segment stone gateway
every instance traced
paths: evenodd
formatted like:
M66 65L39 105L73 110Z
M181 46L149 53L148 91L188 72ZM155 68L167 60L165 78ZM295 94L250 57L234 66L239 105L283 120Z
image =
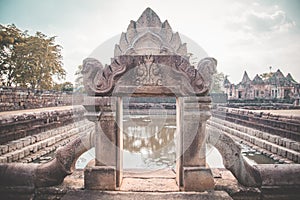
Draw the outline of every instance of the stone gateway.
M214 183L211 171L207 167L205 158L206 122L211 116L210 109L211 99L208 95L212 82L212 77L216 70L217 61L213 58L204 58L195 66L190 65L186 44L182 42L179 34L172 31L168 21L162 22L153 10L147 8L136 22L131 20L126 33L122 33L119 44L115 46L114 55L111 64L103 66L100 61L90 58L84 59L82 70L85 88L89 95L84 104L88 112L87 117L96 123L98 127L96 134L96 165L85 170L85 187L89 189L110 190L116 190L122 185L122 158L123 142L122 137L123 133L122 121L123 104L123 97L158 97L171 96L176 97L177 139L176 181L179 188L185 191L202 191L214 189Z

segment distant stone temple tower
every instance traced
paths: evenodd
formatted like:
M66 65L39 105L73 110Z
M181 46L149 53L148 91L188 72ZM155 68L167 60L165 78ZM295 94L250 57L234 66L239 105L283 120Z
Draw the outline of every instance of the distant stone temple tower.
M211 117L210 110L211 99L208 95L212 82L212 76L216 71L217 61L213 58L205 58L201 60L196 68L190 64L186 44L181 42L179 34L172 31L168 21L162 22L153 10L147 8L137 21L131 21L126 33L122 33L119 44L115 44L114 57L109 65L104 65L94 58L88 58L83 61L83 72L85 88L89 96L85 99L84 106L88 112L87 117L98 125L95 144L96 152L96 165L85 170L85 185L86 189L116 190L121 186L123 175L122 161L123 139L122 117L123 111L123 97L160 97L171 96L176 97L177 139L176 181L180 189L186 191L203 191L213 189L214 183L212 174L206 163L205 157L206 121Z
M286 77L279 69L275 72L265 73L266 77L263 78L257 74L252 81L249 77L246 71L245 71L241 82L237 84L233 84L226 78L224 81L224 88L229 100L237 100L235 99L244 100L266 99L269 100L282 100L291 101L299 99L300 91L300 84L294 80L291 74L289 72Z

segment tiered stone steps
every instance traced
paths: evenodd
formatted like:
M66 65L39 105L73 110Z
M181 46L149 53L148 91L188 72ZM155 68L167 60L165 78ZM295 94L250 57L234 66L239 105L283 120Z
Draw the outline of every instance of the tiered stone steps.
M27 136L31 136L41 132L49 130L72 123L82 119L83 114L85 110L82 106L63 106L65 107L60 107L37 109L26 110L18 111L0 112L0 144L5 144L8 142L22 138Z
M251 128L224 120L213 117L212 119L208 121L208 133L210 128L215 128L226 133L230 134L235 140L245 144L280 162L283 163L300 163L300 142L290 139L268 133L255 129Z
M70 124L33 135L34 136L28 136L23 138L8 142L7 144L0 145L0 163L9 162L20 162L27 163L32 162L39 158L56 150L60 146L62 146L74 139L80 134L84 132L94 131L94 124L85 119L74 123Z
M77 137L81 133L89 131L94 131L94 124L83 117L85 110L82 106L64 106L62 107L57 107L26 110L0 112L0 163L21 162L27 163L32 162L56 150L58 147L66 144Z
M300 118L298 110L290 110L288 114L277 114L281 112L277 112L265 111L253 110L237 109L221 107L216 109L212 112L213 117L221 119L235 123L241 125L255 129L259 130L266 133L271 133L272 135L290 139L294 141L300 142ZM293 112L298 113L293 115Z

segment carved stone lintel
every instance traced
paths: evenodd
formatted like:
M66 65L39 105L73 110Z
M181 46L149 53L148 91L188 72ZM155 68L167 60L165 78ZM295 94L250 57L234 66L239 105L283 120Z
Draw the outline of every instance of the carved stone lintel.
M162 84L162 76L161 72L160 67L158 64L153 62L154 60L152 56L149 56L145 58L145 62L137 66L135 70L135 78L136 76L135 82L137 86L143 85L148 86L161 86Z
M114 59L111 65L107 65L103 68L102 64L98 60L91 58L85 59L83 65L83 70L82 70L85 87L89 95L94 96L111 96L112 92L120 77L132 69L136 70L133 76L129 78L136 80L134 85L155 86L169 86L168 81L175 77L170 77L170 74L162 74L161 69L162 66L167 66L180 75L180 76L185 77L185 83L181 83L182 85L187 84L191 88L189 92L181 95L190 95L205 96L209 91L212 80L211 75L215 70L215 64L215 60L210 58L199 63L199 71L190 65L189 61L178 55L170 55L137 56L133 56L123 55L125 56L120 56ZM214 70L211 70L212 67Z

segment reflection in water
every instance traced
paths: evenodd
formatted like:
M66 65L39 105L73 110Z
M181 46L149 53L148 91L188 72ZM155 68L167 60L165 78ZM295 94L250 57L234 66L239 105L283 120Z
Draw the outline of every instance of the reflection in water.
M123 121L123 168L132 169L136 168L143 169L149 169L174 168L176 159L176 148L176 115L125 115ZM245 145L243 145L242 154L246 157L251 164L263 164L274 163L275 161L259 153ZM222 168L224 167L221 155L220 154L217 149L209 144L206 144L206 160L209 166L213 168ZM95 150L93 147L92 149L83 154L76 162L76 169L83 169L89 161L95 158Z
M124 150L123 155L123 166L126 170L126 168L139 168L156 169L170 167L175 167L176 153L175 137L176 125L176 116L172 115L156 116L148 115L146 116L141 116L138 118L135 116L125 116L123 123L123 146Z
M271 158L264 155L250 147L244 144L240 144L242 145L242 155L247 159L249 163L253 165L256 164L277 164L280 163L276 161Z
M86 167L86 166L90 161L95 159L95 149L94 147L92 148L81 155L77 160L75 164L75 169L82 169Z

